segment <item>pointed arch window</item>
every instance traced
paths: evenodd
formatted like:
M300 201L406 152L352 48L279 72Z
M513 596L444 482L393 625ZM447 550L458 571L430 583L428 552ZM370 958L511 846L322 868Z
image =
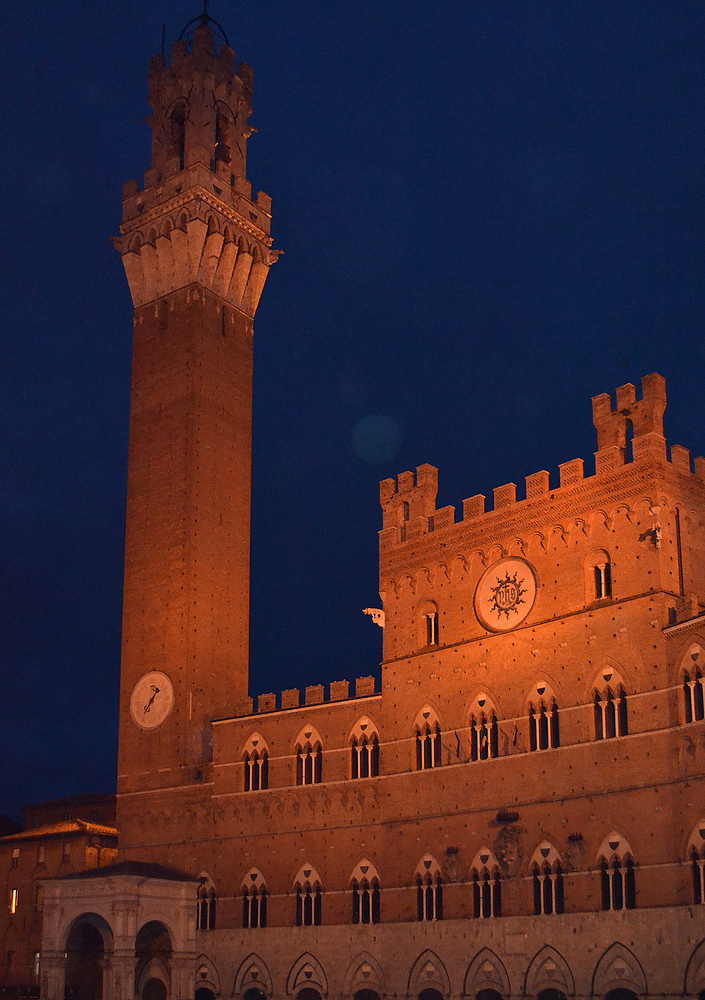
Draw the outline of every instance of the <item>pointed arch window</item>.
M424 770L442 766L442 753L441 730L436 714L429 706L425 706L416 718L415 728L416 770Z
M296 764L295 779L297 785L306 785L322 783L322 745L319 735L313 728L305 727L302 731L297 740L295 747Z
M472 886L473 902L473 914L475 918L484 918L497 917L501 915L501 875L496 859L489 850L483 849L477 855L471 868L470 877Z
M267 926L267 890L265 881L259 869L253 868L246 876L241 885L243 910L242 915L242 928L262 928Z
M700 668L694 665L691 671L684 671L683 676L684 711L685 722L702 721L705 717L705 708L703 694L702 674Z
M693 899L695 905L705 904L705 817L696 826L689 840L687 855L691 868Z
M317 926L321 925L322 903L322 891L320 879L317 872L312 866L304 865L297 876L294 883L295 899L295 918L296 926Z
M681 663L684 712L684 720L686 724L696 721L702 721L705 717L704 693L702 673L702 664L705 657L702 647L695 642L688 649Z
M215 139L214 158L216 162L230 163L231 159L230 139L231 119L229 112L222 106L218 106L216 113L216 122Z
M534 910L534 915L543 915L560 914L564 912L564 899L563 870L560 858L556 850L545 840L535 851L530 863L530 869L532 877Z
M185 165L185 129L187 114L186 104L180 101L172 110L169 115L168 124L168 131L170 146L170 154L177 159L179 170L183 170Z
M595 738L599 740L620 737L628 735L628 720L627 697L623 681L614 668L606 667L595 682L593 699Z
M381 896L379 878L377 871L365 858L356 867L352 874L350 882L351 898L351 923L356 924L377 924L380 920Z
M197 910L196 919L197 929L203 931L214 930L216 925L216 895L214 885L209 876L204 873L199 876L199 887L197 893Z
M379 736L375 725L368 718L363 717L356 724L352 731L350 739L351 755L351 775L353 779L379 776Z
M557 748L560 744L559 723L559 712L557 702L554 694L550 687L545 681L541 680L536 685L531 694L528 707L529 729L529 751Z
M443 919L443 882L439 864L429 855L425 855L416 869L415 876L417 907L417 920L423 922L430 922Z
M481 711L477 716L473 714L470 719L470 738L471 758L474 761L498 757L498 724L494 711L490 711L489 715Z
M598 868L600 873L601 891L601 909L606 910L635 909L635 867L630 847L619 834L611 834L603 843L598 854Z
M243 750L244 776L244 791L250 791L264 790L268 788L268 749L266 743L259 733L253 733L249 738Z

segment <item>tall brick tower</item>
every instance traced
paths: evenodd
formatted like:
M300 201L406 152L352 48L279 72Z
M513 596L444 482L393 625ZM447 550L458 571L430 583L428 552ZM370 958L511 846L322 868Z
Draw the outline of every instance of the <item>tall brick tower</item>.
M134 179L124 186L123 221L115 244L122 257L135 308L130 422L120 712L118 794L202 782L210 757L208 720L236 710L248 694L249 563L252 367L252 325L259 298L275 253L270 247L270 198L261 191L253 202L246 172L247 121L251 112L252 70L244 62L234 71L234 54L224 38L216 54L212 21L204 13L192 34L174 43L168 65L162 54L151 59L149 73L152 140L151 162L141 190Z

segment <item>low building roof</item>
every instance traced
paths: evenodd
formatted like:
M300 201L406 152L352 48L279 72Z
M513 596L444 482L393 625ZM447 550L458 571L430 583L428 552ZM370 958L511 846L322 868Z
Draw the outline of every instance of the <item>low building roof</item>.
M77 819L64 821L33 828L0 838L0 844L7 842L36 839L54 836L65 836L73 834L90 834L117 838L117 829L112 827L97 823Z
M136 876L142 878L150 878L184 882L197 882L198 878L192 877L176 870L167 868L156 863L133 861L124 861L114 864L60 876L59 880L91 879L115 876Z

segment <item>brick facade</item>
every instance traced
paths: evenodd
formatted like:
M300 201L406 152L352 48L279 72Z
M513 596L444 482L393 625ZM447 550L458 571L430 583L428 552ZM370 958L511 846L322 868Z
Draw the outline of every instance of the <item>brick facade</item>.
M705 827L702 663L705 658L705 462L663 439L665 385L656 373L642 380L640 399L632 385L592 400L598 447L593 476L580 458L561 464L555 488L546 470L527 477L524 498L513 482L496 487L491 510L480 495L463 501L461 519L452 507L436 509L437 470L427 464L381 484L380 587L384 633L381 687L370 677L247 697L252 318L271 262L268 197L251 200L244 153L253 76L224 44L217 56L205 21L192 38L150 64L153 154L143 187L127 184L119 248L134 298L135 327L128 494L118 800L121 863L161 867L151 883L165 910L127 899L131 867L82 885L79 910L71 880L52 882L53 922L43 945L48 964L43 996L62 996L64 943L85 909L101 937L105 998L140 996L278 998L511 998L705 996ZM169 867L185 874L199 888L173 925L185 882L166 893ZM140 950L140 928L159 923L172 951ZM124 906L118 957L115 909Z

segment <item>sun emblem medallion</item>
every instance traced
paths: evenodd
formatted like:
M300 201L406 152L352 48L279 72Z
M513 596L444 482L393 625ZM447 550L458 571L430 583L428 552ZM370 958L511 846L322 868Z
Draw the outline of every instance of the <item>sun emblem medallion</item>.
M479 620L487 628L493 631L507 631L517 626L527 617L533 606L536 595L536 581L533 569L529 563L522 559L509 557L500 560L489 568L480 579L475 594L475 609Z

